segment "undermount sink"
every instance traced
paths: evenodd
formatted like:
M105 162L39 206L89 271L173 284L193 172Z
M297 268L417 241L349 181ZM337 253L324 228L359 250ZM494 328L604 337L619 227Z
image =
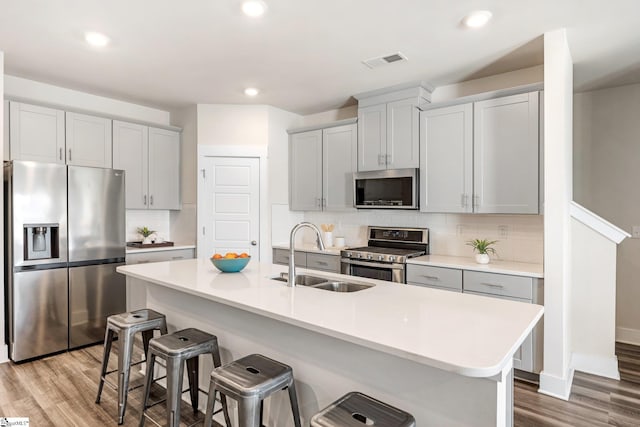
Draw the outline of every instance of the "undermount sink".
M356 282L349 282L332 280L328 278L308 275L301 274L296 276L296 286L306 286L318 289L326 290L334 292L354 292L363 290L374 286L375 285ZM270 279L284 282L288 282L288 273L283 272L278 276L273 277Z

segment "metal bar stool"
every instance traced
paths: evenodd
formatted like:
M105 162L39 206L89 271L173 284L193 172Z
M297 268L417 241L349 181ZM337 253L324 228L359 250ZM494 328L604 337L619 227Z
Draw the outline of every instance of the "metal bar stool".
M378 427L415 427L415 420L412 415L385 403L358 392L350 392L321 411L313 416L310 423L311 427L362 427L365 425L372 425Z
M180 425L180 405L182 393L189 391L194 415L198 412L199 355L210 353L212 356L214 368L221 366L217 337L194 328L189 328L167 335L155 338L150 341L147 356L148 361L147 365L143 404L139 427L144 426L146 417L152 420L146 412L148 408L165 400L161 400L149 406L149 396L153 379L152 375L156 357L165 358L167 373L166 399L167 405L167 426L176 427ZM222 407L227 427L231 427L225 396L221 395ZM186 361L189 389L182 391L184 367ZM215 398L215 395L209 395L209 399Z
M262 418L263 400L273 393L287 388L291 404L295 427L301 427L299 411L292 369L287 365L258 354L252 354L223 366L212 371L204 427L211 427L215 401L215 391L220 392L222 396L231 397L238 402L239 427L262 427Z
M135 333L141 332L146 356L150 341L153 337L154 330L158 330L163 334L167 333L166 319L165 315L149 309L143 309L134 311L108 316L104 344L104 349L100 379L97 396L96 403L100 403L101 395L105 381L118 390L118 425L123 423L129 389L130 367L143 363L147 359L131 363ZM110 371L107 370L114 334L118 336L118 369ZM106 380L106 376L114 372L118 372L118 387Z

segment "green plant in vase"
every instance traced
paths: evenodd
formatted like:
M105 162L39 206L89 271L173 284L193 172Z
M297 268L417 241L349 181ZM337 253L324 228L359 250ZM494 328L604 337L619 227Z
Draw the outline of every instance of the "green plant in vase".
M492 246L498 242L496 239L492 241L487 239L474 239L467 242L466 244L472 247L475 252L477 252L476 257L476 262L482 264L489 264L490 260L489 254L495 255L497 254L495 250Z
M138 227L137 230L138 233L143 236L143 244L147 244L152 243L151 238L151 236L157 231L153 230L151 230L147 227L146 226L142 227Z

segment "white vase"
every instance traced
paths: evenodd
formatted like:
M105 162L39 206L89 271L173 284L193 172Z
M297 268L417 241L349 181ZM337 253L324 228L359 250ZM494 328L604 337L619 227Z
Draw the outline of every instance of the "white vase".
M480 264L487 264L490 262L490 258L488 254L484 253L486 254L476 254L475 257L476 262Z
M153 243L153 235L151 235L143 238L142 244L149 244Z

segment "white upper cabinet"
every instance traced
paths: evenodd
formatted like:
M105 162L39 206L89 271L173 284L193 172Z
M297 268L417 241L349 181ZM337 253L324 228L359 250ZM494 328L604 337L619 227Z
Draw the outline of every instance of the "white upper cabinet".
M420 167L421 191L421 210L425 212L472 212L473 169L473 111L472 104L458 105L420 112L420 133L423 143Z
M369 171L389 169L414 168L419 167L419 114L417 97L363 107L358 109L358 171Z
M387 135L386 152L386 168L390 169L419 168L419 111L417 101L413 98L391 102L387 103L387 124L386 131Z
M419 106L430 102L431 95L430 90L424 87L417 85L376 90L354 95L358 102L358 119L357 168L359 172L392 169L418 168L420 164Z
M355 123L290 134L290 153L289 198L291 210L308 211L340 211L353 210L353 175L357 167L357 127Z
M113 120L113 168L126 170L125 188L126 192L126 209L149 209L176 210L181 208L180 197L180 132Z
M112 124L110 119L71 112L66 112L66 163L71 165L108 168L112 168Z
M180 134L175 131L149 127L148 135L149 139L148 149L149 157L148 171L149 175L148 179L149 185L149 208L154 209L177 210L181 209L180 194Z
M382 170L386 169L386 147L387 135L386 104L381 104L360 108L358 110L358 145L357 149L358 153L358 171L365 171Z
M148 205L148 127L143 125L113 120L113 169L125 169L125 190L126 194L125 203L127 209L146 209Z
M10 159L15 160L24 160L65 164L65 126L64 111L60 110L17 102L10 102L9 126L10 130Z
M353 194L353 174L357 169L357 124L352 124L323 129L323 179L322 183L323 195L323 209L329 211L336 211L353 210L354 199Z
M532 92L447 107L429 109L420 113L422 150L421 161L421 210L425 212L456 212L534 214L539 213L539 92Z
M475 211L479 213L495 213L534 214L539 212L539 92L533 92L478 102L474 103L474 179Z
M322 129L298 133L290 135L289 184L290 190L289 194L290 204L290 209L298 211L318 211L322 210Z

